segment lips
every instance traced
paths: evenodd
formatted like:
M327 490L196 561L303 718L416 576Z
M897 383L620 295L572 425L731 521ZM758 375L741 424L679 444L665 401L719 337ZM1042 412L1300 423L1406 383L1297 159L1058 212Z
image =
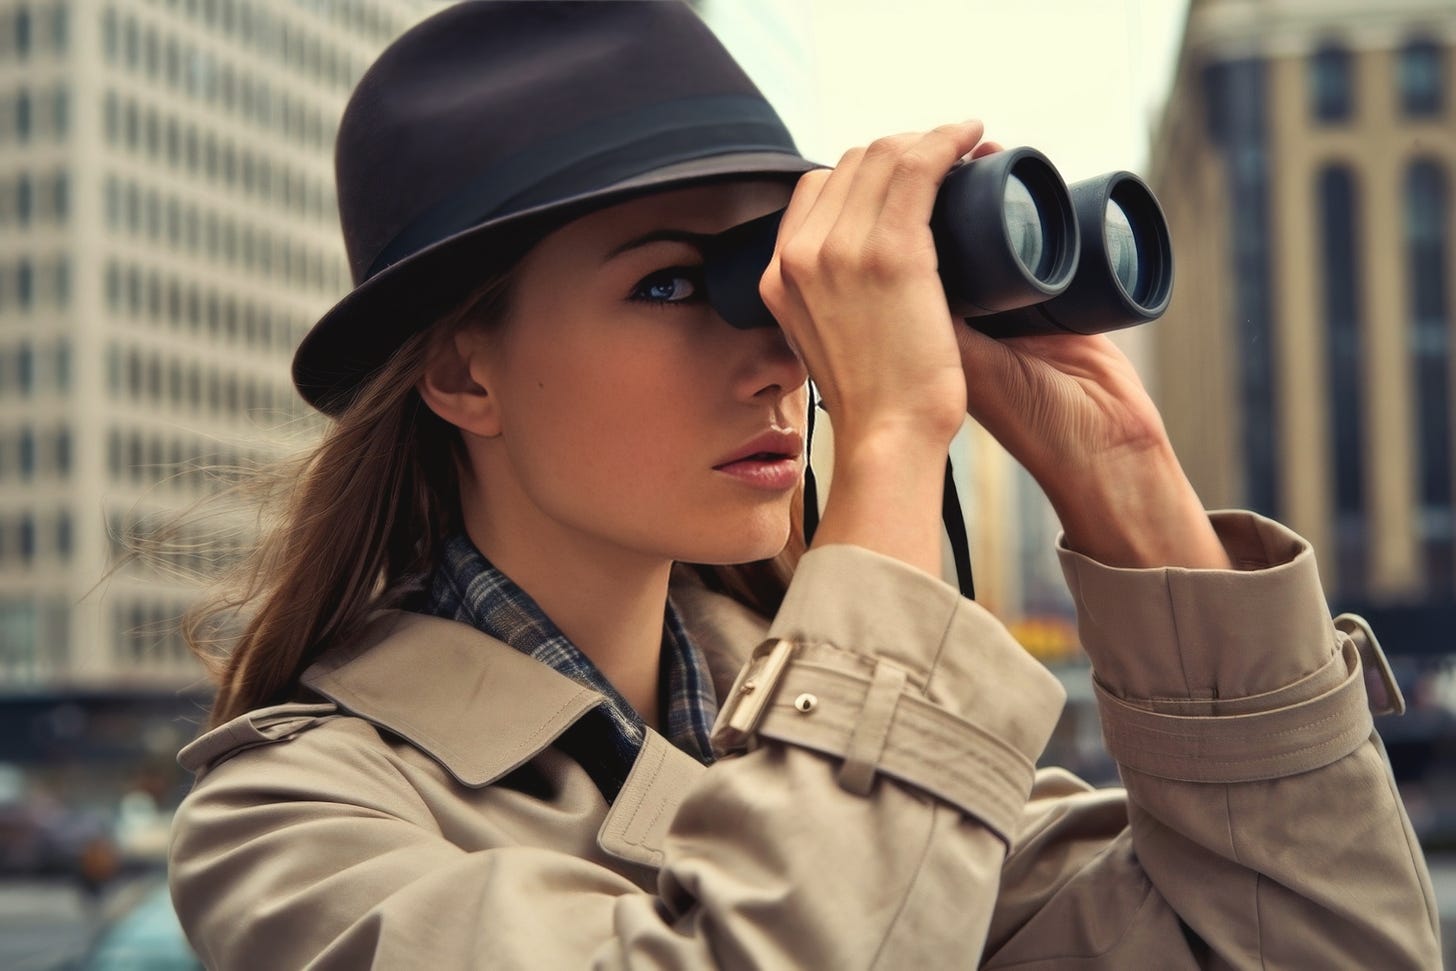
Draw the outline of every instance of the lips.
M753 438L717 462L713 467L720 470L737 463L751 462L771 463L785 461L796 461L803 452L803 438L797 431L772 429Z
M780 495L790 492L798 486L803 471L800 457L803 453L803 442L801 434L791 430L771 429L745 443L714 466L714 471L742 487L772 495Z

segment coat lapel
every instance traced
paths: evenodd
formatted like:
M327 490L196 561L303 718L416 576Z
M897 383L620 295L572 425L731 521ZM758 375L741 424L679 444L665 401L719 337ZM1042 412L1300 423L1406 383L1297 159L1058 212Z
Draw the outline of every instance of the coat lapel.
M408 611L389 610L376 613L364 633L347 649L330 652L304 672L302 684L335 704L400 736L436 760L461 784L475 789L493 783L544 750L584 714L602 701L602 696L465 623ZM678 807L706 767L651 730L622 788L598 830L597 841L604 853L652 869L661 866L665 836ZM671 594L690 635L703 651L720 698L727 690L747 654L764 636L768 622L736 602L680 577Z
M496 781L548 746L586 712L600 703L602 696L465 623L412 612L393 610L379 613L350 650L331 652L304 672L302 684L342 707L399 735L438 761L464 786L481 787Z
M678 807L706 767L673 745L655 731L649 731L631 771L598 832L598 845L606 852L621 859L655 868L662 864L665 837Z

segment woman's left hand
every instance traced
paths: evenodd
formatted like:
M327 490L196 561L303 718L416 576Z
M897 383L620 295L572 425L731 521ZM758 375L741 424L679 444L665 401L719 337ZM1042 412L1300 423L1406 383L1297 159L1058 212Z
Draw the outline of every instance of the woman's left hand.
M1231 564L1197 496L1172 451L1162 419L1128 358L1106 335L1057 335L993 339L961 323L956 329L968 392L968 411L1033 475L1049 498L1062 523L1069 547L1108 565L1131 567L1176 566L1228 569Z

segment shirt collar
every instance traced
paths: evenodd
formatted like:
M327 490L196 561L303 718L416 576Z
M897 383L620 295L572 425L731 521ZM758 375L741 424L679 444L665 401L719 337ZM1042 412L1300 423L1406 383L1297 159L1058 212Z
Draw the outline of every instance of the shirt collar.
M570 733L560 741L583 765L609 799L615 796L642 747L647 727L640 716L594 663L561 632L527 593L488 561L463 531L445 540L427 594L415 610L466 623L601 695L602 699L595 720L601 722ZM687 631L671 599L665 613L662 647L662 685L665 712L664 735L677 747L704 763L713 760L709 737L717 709L716 695L706 661Z

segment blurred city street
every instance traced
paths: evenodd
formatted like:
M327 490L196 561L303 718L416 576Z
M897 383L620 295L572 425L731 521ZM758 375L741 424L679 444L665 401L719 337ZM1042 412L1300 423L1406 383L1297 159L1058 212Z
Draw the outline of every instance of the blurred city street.
M94 940L103 929L132 911L147 893L162 882L161 874L153 873L119 879L93 895L74 880L0 878L0 967L12 971L54 971L84 968ZM136 963L138 971L150 965Z
M308 451L329 426L300 399L289 371L309 328L353 286L340 231L333 158L339 119L350 93L383 47L446 0L0 0L0 971L184 971L195 967L165 894L168 823L192 782L175 757L207 721L213 685L197 655L228 641L189 641L179 621L198 604L203 585L252 548L261 519L252 508L210 505L247 471ZM1456 1L1120 0L1111 4L804 0L689 0L783 116L805 156L826 161L876 135L972 116L986 118L988 138L1043 150L1068 177L1136 170L1162 204L1179 280L1165 317L1115 336L1149 387L1189 480L1208 509L1249 509L1287 524L1313 547L1330 614L1359 613L1378 636L1408 710L1375 721L1432 876L1445 934L1446 966L1456 970L1456 286ZM976 573L977 597L1065 686L1069 701L1041 764L1063 766L1095 785L1117 785L1055 540L1061 527L1038 485L983 428L967 421L950 454ZM878 45L900 58L867 70L862 51ZM967 37L1001 36L966 57Z

